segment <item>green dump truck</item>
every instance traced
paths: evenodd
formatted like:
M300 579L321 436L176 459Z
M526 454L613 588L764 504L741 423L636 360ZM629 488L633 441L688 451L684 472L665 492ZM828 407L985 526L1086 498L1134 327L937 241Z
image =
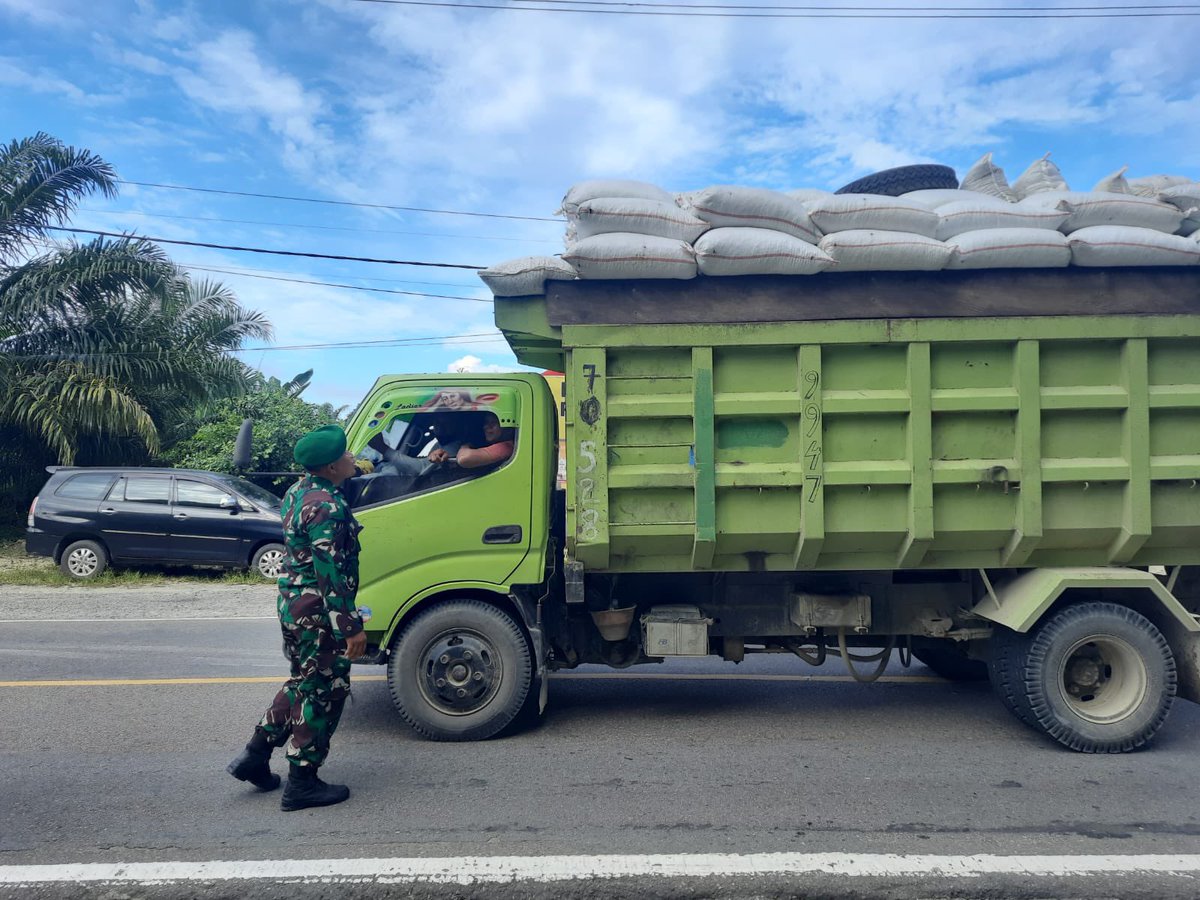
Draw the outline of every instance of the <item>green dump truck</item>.
M484 739L545 707L547 673L587 663L621 667L679 656L717 656L736 663L751 653L788 653L814 665L839 656L859 681L876 678L891 659L917 659L949 679L991 679L1002 702L1021 720L1075 751L1116 752L1141 748L1163 724L1176 696L1200 699L1200 270L1076 268L709 278L690 281L548 281L546 295L496 299L496 320L522 364L566 372L565 397L554 397L538 374L402 375L379 378L349 428L352 449L382 460L377 472L350 486L364 531L360 604L372 611L367 633L402 717L435 741ZM431 447L471 441L488 411L513 430L513 453L500 464L472 471L426 461ZM559 490L558 441L566 442L566 491ZM557 435L558 403L565 403L565 434Z

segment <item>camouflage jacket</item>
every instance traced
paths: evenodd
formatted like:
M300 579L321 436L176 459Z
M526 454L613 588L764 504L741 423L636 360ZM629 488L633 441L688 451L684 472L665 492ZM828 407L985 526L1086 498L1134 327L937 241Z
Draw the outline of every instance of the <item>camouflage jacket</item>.
M287 550L283 575L279 580L280 614L295 623L306 617L327 617L336 637L343 639L356 635L364 628L355 604L358 582L359 533L362 527L354 517L341 493L328 480L312 475L305 475L286 492L282 504L284 542Z

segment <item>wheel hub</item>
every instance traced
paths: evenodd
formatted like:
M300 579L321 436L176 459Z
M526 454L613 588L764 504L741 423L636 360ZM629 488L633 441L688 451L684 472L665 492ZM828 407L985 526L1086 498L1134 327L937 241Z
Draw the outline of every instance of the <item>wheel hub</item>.
M1145 697L1148 687L1148 675L1145 663L1130 644L1124 640L1110 635L1098 636L1077 642L1066 654L1061 671L1061 681L1064 697L1072 710L1086 720L1098 724L1116 723L1133 713Z
M1089 659L1074 659L1071 664L1068 674L1069 683L1081 689L1095 686L1101 683L1103 679L1100 665L1097 661Z
M89 549L77 549L71 553L68 559L68 566L72 573L78 576L86 576L91 574L95 569L97 565L98 559L95 553Z
M502 677L499 656L489 641L477 633L457 631L439 636L427 646L423 659L422 691L430 702L444 712L462 715L476 712L490 702L499 687Z
M270 551L261 555L258 568L261 574L269 578L279 577L282 573L283 553L279 551Z

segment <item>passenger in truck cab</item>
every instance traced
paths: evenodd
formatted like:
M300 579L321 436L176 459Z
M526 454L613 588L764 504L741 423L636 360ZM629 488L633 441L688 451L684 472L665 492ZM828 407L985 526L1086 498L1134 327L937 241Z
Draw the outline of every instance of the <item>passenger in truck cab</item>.
M459 467L466 469L475 469L497 465L505 461L512 455L515 444L515 429L502 427L496 413L486 412L483 416L482 430L483 440L477 448L469 442L464 442L459 446L455 455L445 448L439 447L430 452L428 459L440 465L453 458Z

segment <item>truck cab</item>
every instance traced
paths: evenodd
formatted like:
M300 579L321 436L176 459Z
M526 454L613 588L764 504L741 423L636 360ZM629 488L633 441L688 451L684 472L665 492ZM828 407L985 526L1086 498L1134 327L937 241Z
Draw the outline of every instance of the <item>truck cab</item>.
M475 375L400 375L380 377L360 406L347 429L350 450L375 464L375 472L349 480L344 489L363 528L358 605L371 611L366 627L370 647L387 649L394 690L417 692L407 705L409 722L429 737L452 739L481 735L493 720L510 719L536 685L539 648L535 605L522 603L520 586L545 582L550 542L551 501L557 474L557 409L548 384L536 373ZM452 461L459 446L481 447L483 420L491 412L513 439L512 455L496 464L467 469ZM439 446L452 457L439 465L429 458ZM528 669L524 677L512 678L518 668Z

